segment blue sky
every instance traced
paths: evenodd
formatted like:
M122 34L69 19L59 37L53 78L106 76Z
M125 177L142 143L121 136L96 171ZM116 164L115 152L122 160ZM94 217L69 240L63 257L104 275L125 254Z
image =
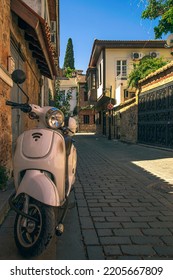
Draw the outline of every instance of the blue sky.
M60 67L63 66L67 43L69 38L72 38L75 62L75 68L78 69L84 70L84 74L87 69L94 40L96 39L103 40L150 40L154 39L154 32L153 30L156 22L148 20L141 19L141 14L145 7L147 0L60 0Z

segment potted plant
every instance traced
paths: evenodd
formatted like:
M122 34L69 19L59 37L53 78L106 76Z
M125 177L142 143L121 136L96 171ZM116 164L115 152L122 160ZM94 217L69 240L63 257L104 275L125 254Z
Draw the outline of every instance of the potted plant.
M5 191L7 187L8 176L6 167L0 165L0 190Z

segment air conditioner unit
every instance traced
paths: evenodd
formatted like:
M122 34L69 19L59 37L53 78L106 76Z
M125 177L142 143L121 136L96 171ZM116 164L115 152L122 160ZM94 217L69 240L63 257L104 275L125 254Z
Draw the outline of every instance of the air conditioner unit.
M159 57L159 52L152 51L154 52L150 52L150 57L155 58Z
M56 21L51 21L51 32L55 32L56 30Z
M133 52L132 55L132 59L134 60L138 60L142 58L143 56L143 54L139 52Z

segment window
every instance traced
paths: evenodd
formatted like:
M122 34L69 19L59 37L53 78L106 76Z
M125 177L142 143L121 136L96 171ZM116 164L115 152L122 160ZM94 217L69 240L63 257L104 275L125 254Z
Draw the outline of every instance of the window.
M84 91L84 101L88 101L88 95L87 91Z
M117 60L116 71L118 77L120 74L121 78L122 78L126 79L127 77L127 61L125 60Z
M92 75L92 89L95 89L96 87L96 76L94 72Z
M89 124L89 115L83 115L83 123L85 124Z
M129 93L128 90L124 90L124 97L125 99L129 97Z

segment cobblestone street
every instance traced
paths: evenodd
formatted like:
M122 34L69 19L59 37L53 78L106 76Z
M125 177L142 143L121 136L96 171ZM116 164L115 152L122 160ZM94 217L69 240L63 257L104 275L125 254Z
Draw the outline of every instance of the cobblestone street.
M85 247L88 259L146 259L173 258L173 187L165 181L171 183L172 169L173 163L172 152L136 145L130 145L114 141L109 141L105 138L98 138L95 136L77 136L78 160L78 177L75 190L79 217ZM148 171L144 170L148 167Z
M62 236L54 239L47 251L36 259L63 260L95 260L134 259L138 260L143 259L173 259L173 193L172 180L173 152L139 145L135 145L123 143L94 135L78 135L75 137L78 154L78 160L77 177L75 185L75 192L71 195L76 197L76 207L69 211L65 221L65 231ZM0 259L22 259L15 246L13 234L14 212L10 211L6 219L0 228Z

